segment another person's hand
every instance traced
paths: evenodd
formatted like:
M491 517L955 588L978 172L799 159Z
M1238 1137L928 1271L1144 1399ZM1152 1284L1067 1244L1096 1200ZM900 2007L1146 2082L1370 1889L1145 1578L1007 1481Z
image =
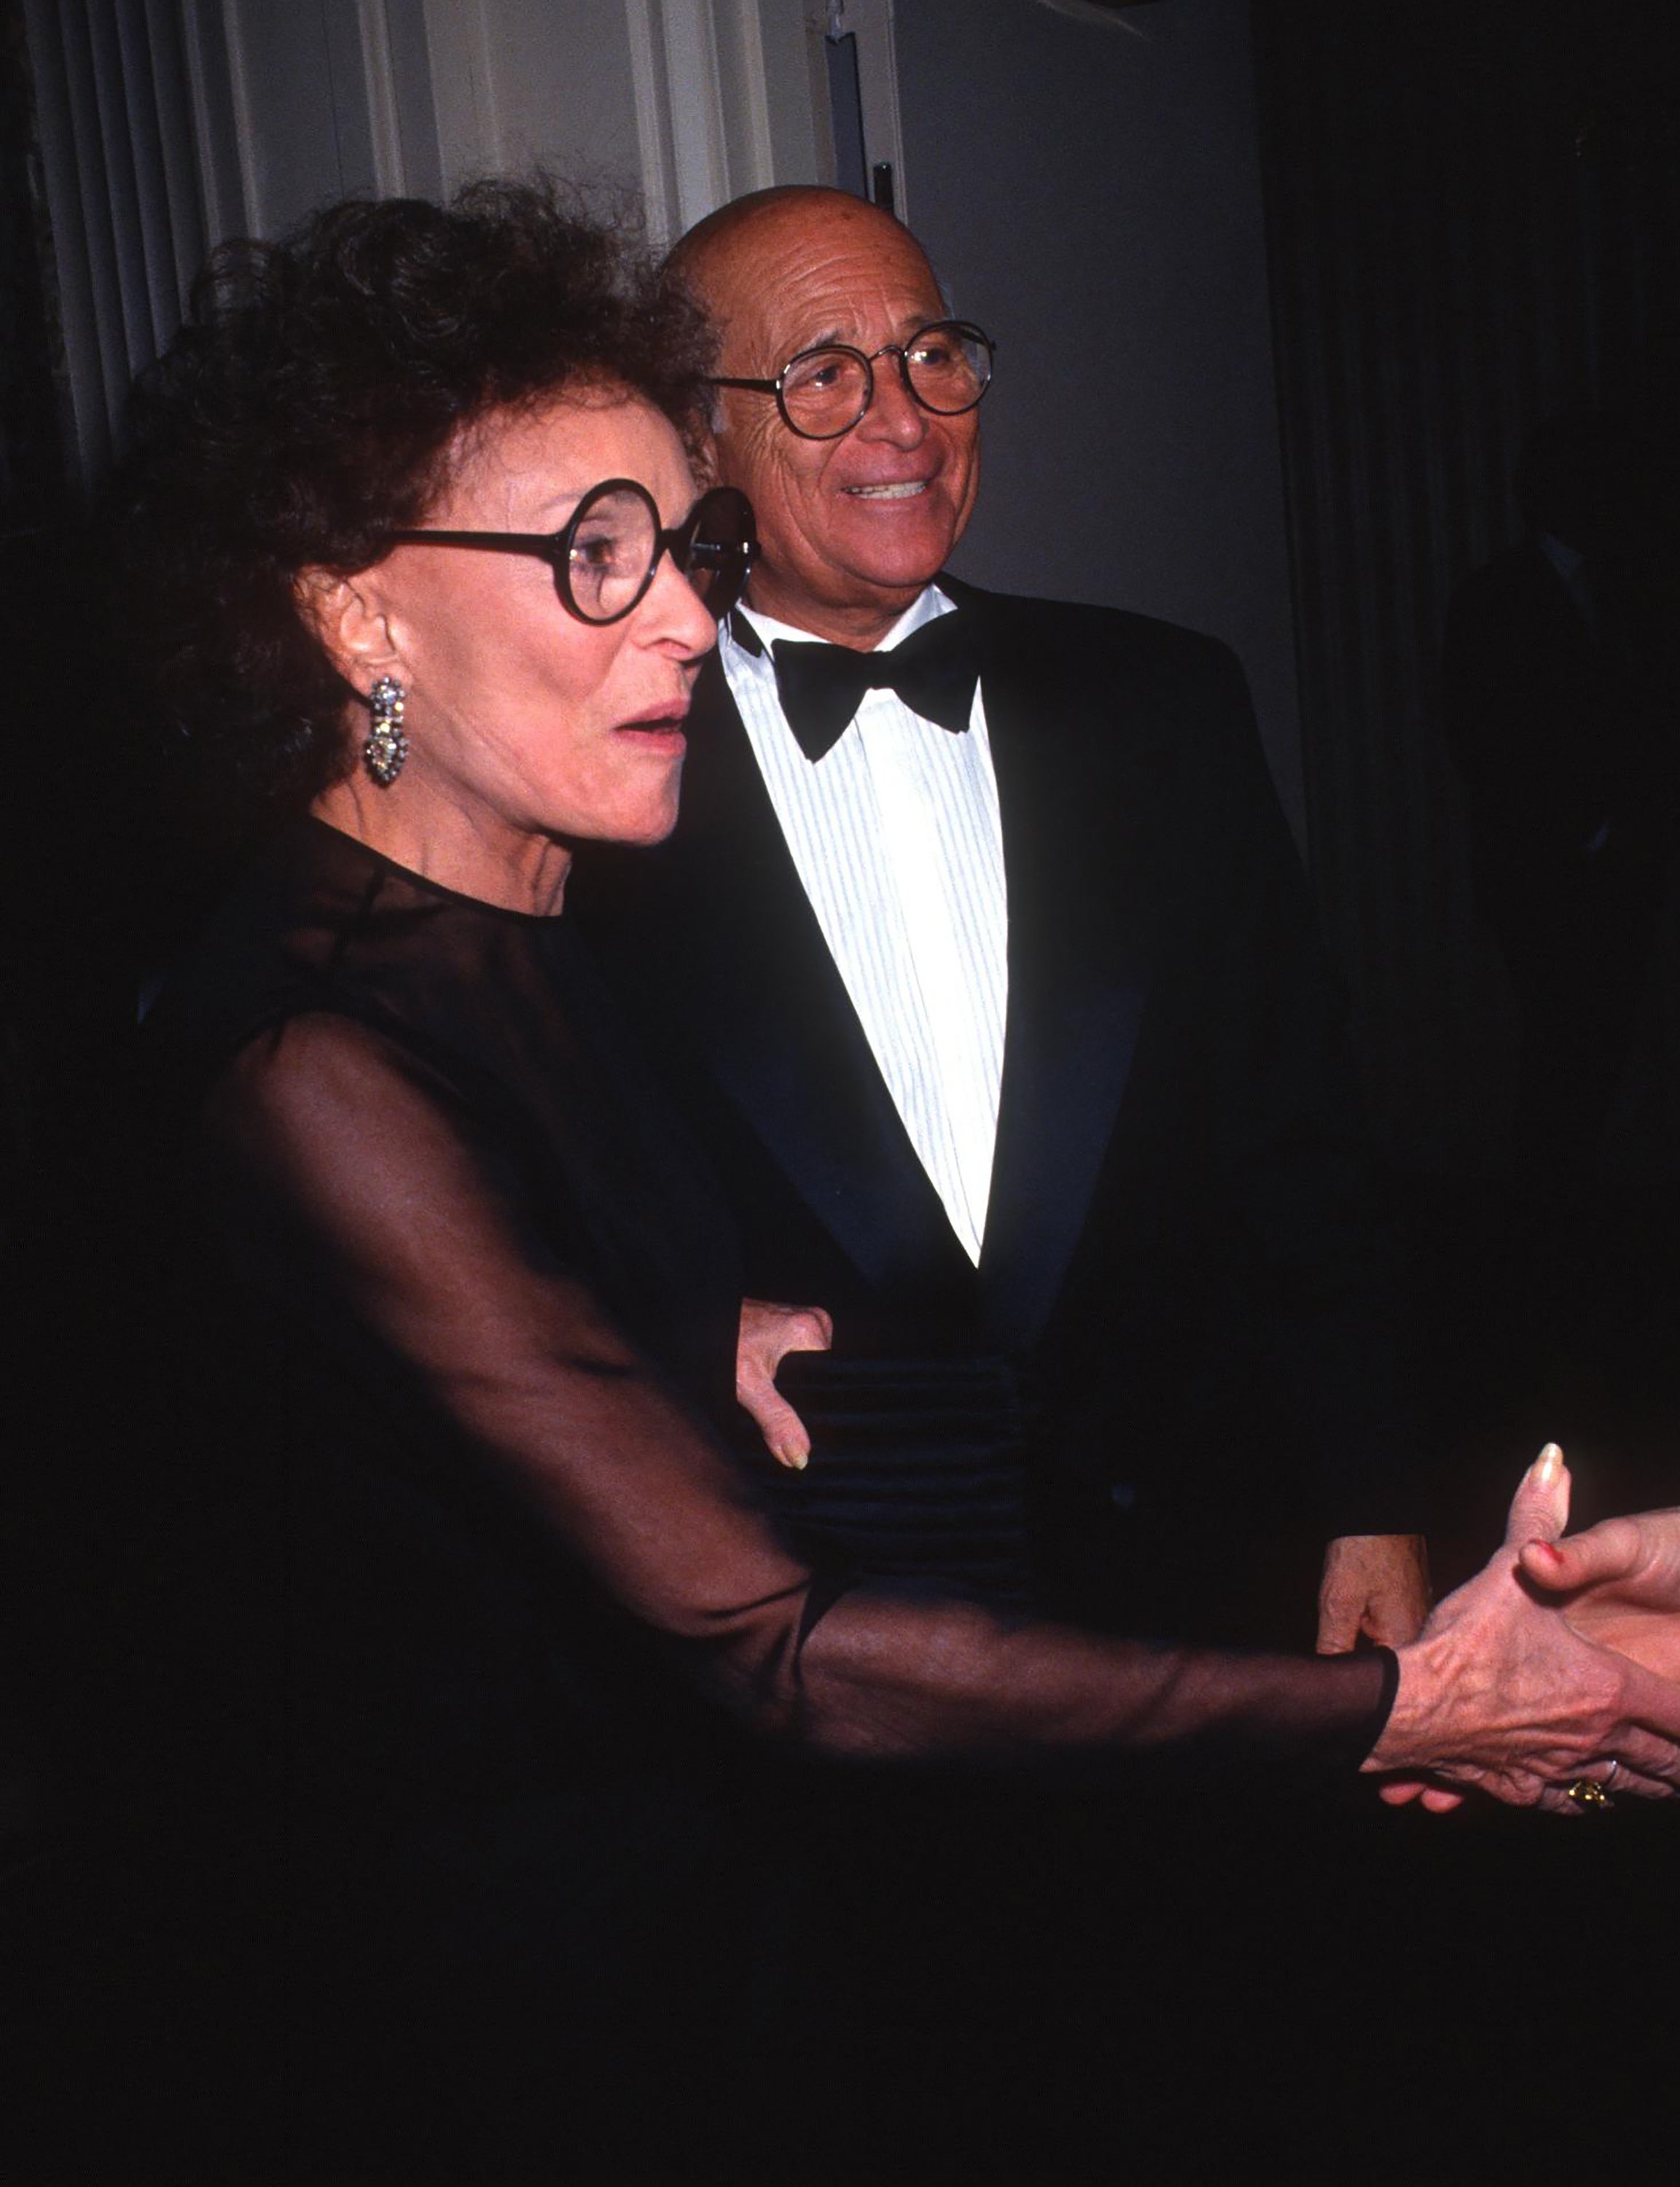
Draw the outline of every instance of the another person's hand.
M1531 1543L1557 1541L1567 1521L1569 1484L1560 1451L1549 1445L1525 1476L1512 1503L1504 1544L1480 1574L1441 1604L1418 1640L1398 1651L1401 1675L1394 1710L1364 1768L1398 1777L1391 1797L1421 1796L1431 1807L1453 1804L1458 1789L1475 1786L1509 1803L1573 1812L1566 1786L1581 1778L1614 1782L1618 1793L1668 1797L1680 1785L1680 1686L1576 1631L1552 1601L1538 1599L1525 1577L1523 1550ZM1646 1619L1672 1616L1643 1608Z
M1565 1540L1530 1542L1520 1551L1522 1571L1534 1585L1556 1599L1568 1622L1587 1639L1620 1651L1667 1678L1680 1680L1680 1508L1611 1519Z
M782 1360L790 1352L828 1350L833 1344L832 1318L823 1308L791 1306L747 1298L742 1301L737 1347L736 1391L738 1401L756 1421L773 1456L785 1467L803 1470L810 1456L810 1437L799 1414L775 1387L774 1376Z
M1328 1544L1319 1590L1317 1651L1323 1655L1351 1652L1362 1635L1380 1644L1397 1648L1416 1639L1428 1616L1432 1600L1424 1538L1411 1534L1340 1536Z

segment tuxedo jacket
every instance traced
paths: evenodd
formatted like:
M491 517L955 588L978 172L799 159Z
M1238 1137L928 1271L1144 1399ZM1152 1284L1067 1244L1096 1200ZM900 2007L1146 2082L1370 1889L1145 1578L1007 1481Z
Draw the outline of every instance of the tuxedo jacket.
M1218 1414L1235 1400L1252 1463L1263 1417L1296 1462L1296 1506L1319 1532L1410 1531L1417 1519L1397 1468L1401 1418L1386 1244L1335 990L1233 655L1210 639L1121 611L997 595L940 579L975 631L1001 812L1008 904L1009 1005L992 1187L979 1268L964 1252L905 1133L795 873L720 666L709 660L697 685L677 829L654 852L580 852L569 891L718 1167L740 1225L749 1292L832 1313L835 1361L897 1362L937 1380L937 1362L1023 1373L1053 1497L1105 1512L1195 1506L1225 1493L1209 1450L1232 1448ZM914 1388L886 1366L883 1404L914 1404ZM795 1361L794 1381L829 1370Z

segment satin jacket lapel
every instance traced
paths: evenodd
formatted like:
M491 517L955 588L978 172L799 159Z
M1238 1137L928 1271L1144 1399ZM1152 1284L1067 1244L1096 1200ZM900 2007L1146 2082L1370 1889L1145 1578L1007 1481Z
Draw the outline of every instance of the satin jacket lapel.
M732 698L714 655L696 689L678 833L666 854L672 863L674 914L685 921L682 959L694 983L682 1002L716 1077L791 1182L863 1274L879 1286L925 1279L930 1268L969 1266L904 1129L795 872Z
M985 599L961 588L964 607L988 616L982 688L998 786L1008 888L1009 989L998 1135L981 1268L984 1318L992 1340L1007 1347L1027 1347L1042 1333L1080 1239L1132 1065L1153 960L1159 802L1152 761L1157 725L1127 711L1123 665L1108 658L1081 664L1026 657L1020 643L1031 618L1031 604L1008 602L995 614Z

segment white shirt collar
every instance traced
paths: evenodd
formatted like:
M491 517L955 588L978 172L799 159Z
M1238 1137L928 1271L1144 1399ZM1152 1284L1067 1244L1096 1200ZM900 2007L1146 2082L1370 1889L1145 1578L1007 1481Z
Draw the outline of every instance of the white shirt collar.
M822 642L816 634L739 604L725 620L720 636L720 651L729 673L758 673L774 677L773 660L769 649L778 638L808 644ZM872 650L891 650L919 628L955 609L955 604L930 582ZM731 624L735 616L742 617L763 644L763 655L756 656L736 639Z

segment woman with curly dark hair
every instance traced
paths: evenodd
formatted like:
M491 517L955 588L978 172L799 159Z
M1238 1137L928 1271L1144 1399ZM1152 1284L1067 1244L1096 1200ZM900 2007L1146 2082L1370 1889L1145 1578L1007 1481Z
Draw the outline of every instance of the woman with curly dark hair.
M591 2178L755 2177L738 2139L717 2142L754 1901L737 1834L775 1809L747 1747L871 1757L1216 1749L1450 1774L1549 1802L1560 1763L1615 1757L1636 1790L1680 1780L1680 1694L1628 1663L1610 1682L1497 1559L1403 1655L1312 1661L1170 1650L998 1619L974 1604L898 1598L808 1570L761 1521L724 1447L740 1304L727 1218L563 914L569 869L592 841L652 844L674 824L690 689L750 565L751 514L737 493L695 491L684 447L703 391L704 337L690 310L544 187L478 184L444 209L411 201L335 206L284 244L224 251L141 397L122 488L140 638L160 700L190 737L290 813L169 984L148 1028L200 1327L228 1398L191 1499L171 1696L188 1706L195 1793L188 1836L252 1946L242 1999L263 2060L286 2049L299 2179L549 2179L587 2137ZM1531 1482L1519 1518L1542 1532L1555 1482ZM1491 1729L1477 1691L1529 1696Z

